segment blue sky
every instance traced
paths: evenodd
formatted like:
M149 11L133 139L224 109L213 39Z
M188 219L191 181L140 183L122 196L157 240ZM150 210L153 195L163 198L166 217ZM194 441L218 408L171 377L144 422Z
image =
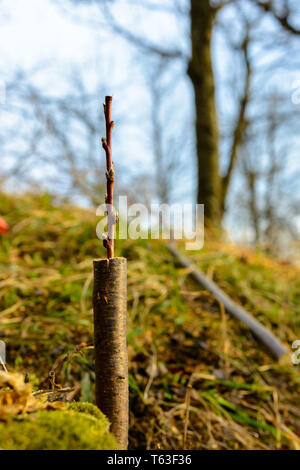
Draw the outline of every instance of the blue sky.
M47 72L38 76L38 82L49 93L57 94L68 90L68 75L73 70L79 70L91 91L97 82L101 82L103 86L103 94L113 94L115 114L126 116L119 128L115 126L116 156L119 150L121 159L126 148L126 158L132 171L151 168L152 158L148 117L150 105L149 94L145 86L145 68L139 63L139 59L133 47L128 47L128 43L117 35L112 36L110 30L101 27L101 19L97 11L97 27L91 28L66 15L49 0L16 0L12 3L8 0L3 0L6 17L1 26L0 35L0 60L4 77L13 69L20 68L30 71L35 67L45 64ZM159 21L154 13L152 22L148 14L146 22L136 9L135 14L142 31L148 30L150 37L164 42L173 37L175 42L184 43L178 36L178 25L172 21L171 16L159 13ZM182 102L182 113L187 113L192 106L190 89L181 73L182 80L176 83L176 94ZM125 24L128 19L128 10L125 2L121 2L121 6L118 10L118 19ZM80 8L81 19L87 16L91 19L90 8ZM104 97L99 95L99 102L99 106ZM188 199L192 197L192 187ZM175 122L174 111L172 117Z
M143 60L142 54L116 34L112 35L105 25L101 25L102 18L98 11L82 7L79 11L81 20L86 17L95 21L95 27L85 26L82 21L77 21L75 13L66 15L52 0L2 0L5 15L1 22L0 35L0 60L3 79L17 68L31 71L34 67L44 65L46 72L37 76L38 83L49 93L58 94L68 91L68 76L73 70L80 71L89 89L93 90L97 82L101 82L103 95L111 93L114 97L114 114L121 117L115 128L115 157L133 173L152 171L153 167L151 144L151 131L149 119L150 99L146 84L147 73L152 66L151 59ZM187 148L181 151L187 163L187 170L176 186L177 195L183 203L192 201L195 187L193 128L193 98L191 86L185 75L185 65L179 63L163 78L168 81L174 73L178 79L173 80L163 115L170 121L176 132L188 134ZM117 5L118 10L113 10L121 24L141 35L146 34L148 38L167 47L180 47L188 57L189 52L188 29L188 19L180 18L161 12L156 13L135 7L133 11L128 8L126 0L118 0ZM227 114L226 122L223 122L223 130L229 128L234 115L234 102L236 98L227 85L239 70L238 60L229 54L227 45L222 35L216 34L213 51L216 65L217 96L221 114ZM286 89L288 98L294 80L300 76L296 70L291 71L285 68L284 59L286 51L283 47L271 52L262 50L260 66L271 61L276 57L282 62L282 69L268 75L268 79L263 80L257 92L264 93L273 88ZM264 25L264 35L274 29L274 22L268 19ZM294 156L288 164L298 168L298 154L294 151ZM46 185L42 172L40 172L42 187ZM94 106L99 106L104 97L99 95L99 100ZM2 117L5 116L5 107L1 107ZM291 138L296 139L295 132L291 130ZM228 219L228 225L233 227L232 221ZM232 14L229 9L227 13L229 19ZM221 152L226 153L226 144ZM103 157L99 148L99 158ZM225 158L221 161L224 167Z

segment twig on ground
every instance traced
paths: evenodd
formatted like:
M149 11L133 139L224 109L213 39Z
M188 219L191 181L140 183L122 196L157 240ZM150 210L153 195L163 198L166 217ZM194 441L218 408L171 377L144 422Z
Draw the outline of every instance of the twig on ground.
M290 360L289 356L289 352L285 345L268 329L236 303L221 289L210 279L202 272L197 268L186 258L181 255L174 246L174 244L169 244L168 248L179 264L189 270L189 273L197 283L204 287L220 302L224 305L225 309L234 317L248 326L253 333L267 348L274 357L275 359L280 360L283 364L286 360Z
M186 450L187 442L188 429L189 419L190 405L192 388L192 384L190 382L187 386L187 388L185 400L185 417L184 426L183 445L183 450Z
M71 359L74 355L82 352L83 350L92 349L94 348L94 346L90 346L85 343L80 343L69 353L64 355L62 358L57 360L54 365L50 371L48 375L52 389L52 390L56 390L55 378L57 371L59 371L62 367L65 362Z

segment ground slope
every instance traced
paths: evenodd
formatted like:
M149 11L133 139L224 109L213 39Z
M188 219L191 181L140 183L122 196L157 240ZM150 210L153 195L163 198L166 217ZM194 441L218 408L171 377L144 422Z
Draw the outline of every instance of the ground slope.
M117 242L117 256L126 256L128 260L128 344L130 371L130 447L156 449L245 449L300 448L299 366L276 364L252 336L249 330L230 318L208 293L192 283L186 270L177 269L163 242L142 240ZM7 365L10 371L18 371L28 375L38 389L47 389L55 384L55 391L50 398L69 400L94 401L93 350L85 347L92 345L92 258L104 256L104 251L95 235L96 218L94 212L54 203L49 196L9 197L2 195L0 199L0 212L10 224L10 234L0 239L0 338L7 343ZM286 263L277 262L260 253L226 244L207 242L203 251L188 255L230 295L272 330L289 346L300 337L299 302L299 270ZM47 376L55 363L55 376L50 384ZM83 350L67 356L80 343Z

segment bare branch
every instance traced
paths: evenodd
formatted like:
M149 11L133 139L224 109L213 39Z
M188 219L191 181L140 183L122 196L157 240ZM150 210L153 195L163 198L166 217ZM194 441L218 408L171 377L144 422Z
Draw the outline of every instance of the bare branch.
M130 31L118 23L112 14L105 1L101 4L103 13L109 25L113 31L122 36L129 42L138 47L147 51L151 53L156 54L166 59L170 59L185 58L184 54L178 49L165 49L150 42L141 37L134 34Z
M247 31L243 42L241 48L245 65L246 73L244 89L243 95L240 100L239 110L233 135L233 139L231 148L228 168L226 173L222 181L222 205L224 209L226 197L231 179L233 170L237 159L237 155L238 149L241 143L247 126L247 122L245 117L246 111L250 96L251 68L249 57L249 32Z
M253 0L254 3L268 13L271 13L273 16L282 27L287 31L291 33L296 35L300 35L300 29L295 27L290 21L290 14L291 14L290 10L287 5L285 1L284 4L283 12L279 13L276 9L273 1L255 0Z

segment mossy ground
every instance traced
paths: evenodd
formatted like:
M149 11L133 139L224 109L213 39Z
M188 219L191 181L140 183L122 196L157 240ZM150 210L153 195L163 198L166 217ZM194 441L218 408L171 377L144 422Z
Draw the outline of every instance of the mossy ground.
M128 344L130 371L130 448L179 449L184 446L191 449L300 449L299 366L276 364L247 329L229 317L208 293L192 283L186 270L177 269L163 242L157 241L117 241L115 255L128 257ZM5 197L0 196L0 212L10 224L10 233L0 241L0 335L7 345L7 361L9 369L27 373L37 388L49 388L48 373L56 360L72 350L80 343L92 344L92 258L106 255L95 235L97 219L94 212L53 202L49 196ZM198 253L191 252L189 256L229 294L272 330L290 347L293 341L300 338L299 301L299 270L287 263L280 263L259 252L223 243L214 243L206 240L205 248ZM88 349L64 362L56 375L56 399L94 401L93 351ZM59 387L72 387L72 391L60 393ZM187 385L189 381L193 383L187 397Z
M5 423L0 423L0 445L3 450L88 450L92 449L97 450L113 450L118 449L115 439L109 432L109 423L102 413L92 405L83 403L78 406L72 404L67 410L41 411L22 417L16 417Z

